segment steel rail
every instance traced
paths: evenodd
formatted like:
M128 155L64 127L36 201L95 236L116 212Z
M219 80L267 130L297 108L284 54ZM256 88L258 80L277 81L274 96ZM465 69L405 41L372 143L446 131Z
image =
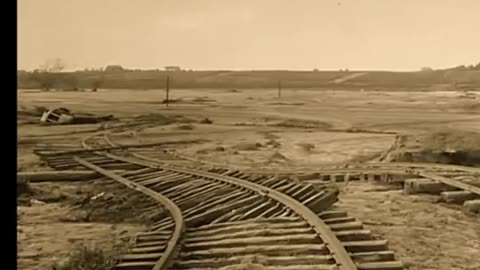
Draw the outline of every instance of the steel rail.
M446 164L424 163L394 162L392 163L372 163L352 164L352 167L326 170L320 170L315 172L320 173L365 173L365 171L369 172L369 170L377 171L381 171L384 173L388 172L392 173L411 174L438 181L451 186L480 195L480 188L464 183L460 181L448 178L435 174L412 168L423 168L427 167L439 169L450 169L477 173L480 173L480 169L470 167ZM134 153L132 155L139 158L153 162L159 162L158 160ZM118 144L113 143L105 132L104 137L108 144L117 146ZM276 173L281 174L278 170ZM172 154L176 156L176 153Z
M280 171L282 170L263 171L268 173L283 174L298 174L299 172L306 173L320 172L326 170L335 170L348 167L352 169L377 168L387 168L396 167L396 169L420 168L424 169L445 170L450 170L466 172L477 174L480 174L480 168L458 165L449 164L427 163L399 162L389 162L385 163L381 162L368 162L364 163L354 163L329 166L319 169L310 168L310 167L296 169L293 171ZM251 172L252 170L248 169L248 165L223 164L219 163L202 160L186 156L170 150L166 149L168 154L194 162L197 162L216 167L243 170L246 172ZM114 147L121 147L121 145L113 142L108 137L108 133L104 132L104 137L108 144Z
M462 171L474 173L480 173L480 168L464 166L460 165L445 164L433 163L420 163L400 162L391 162L387 163L368 163L354 164L350 164L354 167L393 167L391 166L399 167L422 168L428 168L440 170L449 170Z
M328 166L318 169L311 167L298 168L291 171L287 170L278 170L274 169L270 170L263 170L269 174L273 173L280 174L295 174L301 172L309 173L320 172L327 170L335 170L345 168L355 169L359 170L367 168L387 168L396 167L398 170L410 168L416 168L440 170L450 170L466 172L480 174L480 168L449 164L427 163L394 162L383 163L379 162L374 162L370 163L354 163ZM256 170L249 169L247 165L224 164L202 160L185 156L170 150L166 150L170 155L182 158L190 161L204 163L204 164L224 168L229 168L243 170L246 172L254 171Z
M332 254L339 270L356 270L357 268L346 250L335 234L323 220L317 216L314 212L297 200L274 189L267 187L248 181L226 176L221 176L216 174L200 171L190 169L180 168L170 165L160 165L135 159L123 157L107 153L103 154L114 159L147 167L173 171L187 174L214 180L251 190L268 197L281 203L293 210L308 223L309 223L326 245Z
M185 225L182 213L176 204L166 197L150 189L129 180L108 170L103 169L81 158L75 156L74 160L83 165L103 175L119 182L132 189L140 192L158 201L165 206L174 220L175 224L174 232L168 241L164 252L153 268L153 270L164 270L169 267L175 257L178 250L180 241L185 229Z

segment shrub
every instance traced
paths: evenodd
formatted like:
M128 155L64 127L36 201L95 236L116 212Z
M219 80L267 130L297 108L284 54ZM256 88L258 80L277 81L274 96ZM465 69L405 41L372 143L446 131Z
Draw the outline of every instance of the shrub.
M104 251L100 249L95 247L91 248L86 246L80 246L75 250L65 263L61 264L62 265L57 264L52 267L53 270L112 270L116 263L117 263L117 259L110 255L106 255Z

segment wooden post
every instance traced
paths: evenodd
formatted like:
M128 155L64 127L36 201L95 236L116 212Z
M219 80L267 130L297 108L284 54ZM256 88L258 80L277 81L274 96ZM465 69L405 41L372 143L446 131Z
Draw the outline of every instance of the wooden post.
M165 102L167 108L168 107L169 99L169 76L167 76L166 81L166 98Z
M278 84L278 96L280 99L281 95L281 82L279 79Z

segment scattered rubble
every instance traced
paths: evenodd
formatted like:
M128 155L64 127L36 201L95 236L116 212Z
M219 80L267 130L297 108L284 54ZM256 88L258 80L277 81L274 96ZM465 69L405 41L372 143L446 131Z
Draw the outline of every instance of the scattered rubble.
M208 118L203 118L205 119L200 120L199 123L204 124L211 124L214 122Z
M266 163L267 165L270 164L274 163L285 164L290 164L293 162L285 156L280 153L280 152L277 151L273 153L267 161Z
M216 100L205 96L203 97L182 97L174 99L168 99L168 101L169 104L174 103L184 104L195 103L201 103L216 102ZM165 99L161 102L164 104L168 103L167 102L167 100Z
M308 152L311 152L315 147L315 145L308 143L300 143L296 145L300 146L304 151Z
M281 147L281 143L280 143L277 141L273 139L271 139L266 142L266 146L271 146L273 148L277 148Z
M290 119L282 121L281 121L271 125L271 126L282 127L298 128L315 129L327 129L332 128L332 125L328 123L319 121L300 120L294 119Z
M263 145L260 143L240 143L233 146L233 149L243 151L255 151L262 147Z
M421 135L409 136L405 137L402 145L394 152L390 153L392 161L409 162L427 162L473 166L480 166L480 134L474 132L446 131L440 131Z
M176 117L163 115L164 114L155 113L151 113L149 114L139 115L133 119L137 122L149 122L153 123L157 125L166 125L177 122L176 121Z
M177 129L182 130L193 130L194 128L194 126L189 124L184 124L186 125L181 125L177 127Z

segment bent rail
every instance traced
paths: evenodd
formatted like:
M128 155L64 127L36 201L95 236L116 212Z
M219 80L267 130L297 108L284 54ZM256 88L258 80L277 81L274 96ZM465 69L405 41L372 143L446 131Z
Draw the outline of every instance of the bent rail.
M346 250L331 229L310 209L298 201L274 189L267 187L248 181L226 176L221 176L216 174L189 169L181 168L169 165L159 165L135 159L109 154L104 154L110 157L119 160L140 165L147 167L161 169L165 169L176 172L194 175L226 183L255 191L281 203L292 209L308 223L309 223L323 241L328 244L328 248L331 252L337 264L339 270L356 270L357 268Z
M166 197L152 190L125 178L110 171L101 168L79 157L74 157L74 160L83 165L95 171L121 183L130 188L140 192L158 201L164 205L170 213L175 222L175 227L172 235L167 244L167 246L163 254L154 266L153 270L163 270L167 269L174 258L181 238L185 230L185 226L183 216L181 211L176 204Z

